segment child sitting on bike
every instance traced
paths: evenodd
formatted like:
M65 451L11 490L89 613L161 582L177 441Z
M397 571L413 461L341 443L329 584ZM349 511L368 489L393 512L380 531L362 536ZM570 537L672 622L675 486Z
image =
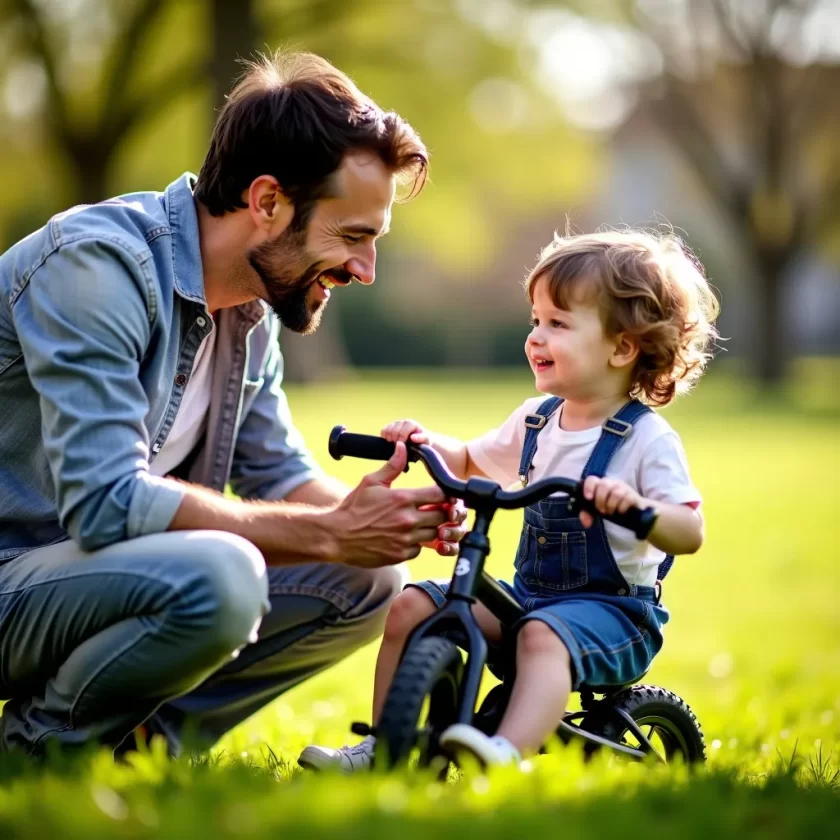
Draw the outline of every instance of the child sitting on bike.
M678 434L650 406L663 407L695 383L704 370L713 338L717 304L698 262L675 236L625 230L557 238L545 248L525 284L532 307L532 329L524 346L541 396L524 401L499 428L467 443L430 432L411 419L392 422L381 434L389 440L431 444L457 477L486 476L506 487L518 480L525 484L553 475L584 479L584 494L604 515L652 505L659 515L647 541L587 513L571 515L565 495L552 497L526 508L512 584L504 584L527 612L516 632L516 677L509 704L496 734L492 737L467 724L453 724L441 734L440 745L452 753L469 752L485 766L518 762L521 755L538 751L564 714L570 691L581 687L621 685L639 680L662 646L662 627L670 617L658 597L658 569L674 555L695 553L704 541L699 492L693 485ZM377 721L408 636L417 625L444 604L447 582L410 583L390 608L376 667L372 720ZM336 749L308 746L299 757L302 766L319 769L334 765L348 772L370 767L375 739L370 735L358 745ZM474 606L475 616L489 642L502 641L500 622L480 603Z

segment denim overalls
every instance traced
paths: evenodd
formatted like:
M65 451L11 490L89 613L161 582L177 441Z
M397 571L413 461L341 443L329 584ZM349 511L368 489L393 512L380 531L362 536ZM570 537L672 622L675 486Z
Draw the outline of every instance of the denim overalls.
M628 595L655 602L657 598L654 587L628 585L618 568L608 541L603 519L597 516L592 527L585 530L578 516L571 512L566 497L545 499L525 509L524 520L515 566L518 577L526 588L547 596L574 590L621 596ZM606 474L611 460L637 421L652 410L637 400L631 400L615 416L608 419L581 475L581 481L590 476L602 477ZM561 398L553 397L541 403L536 413L525 416L526 432L519 472L520 480L526 486L538 443L538 435L563 402ZM665 577L674 560L669 555L660 566L657 574L660 580Z
M596 517L592 528L585 529L577 516L570 512L566 497L546 499L526 508L516 559L513 585L501 582L528 613L521 621L542 620L559 636L569 651L573 669L573 688L620 685L638 680L647 670L662 644L661 626L669 619L668 611L659 605L655 587L629 585L620 571L610 547L602 518ZM639 419L652 409L633 399L614 416L608 419L580 478L606 475L611 459ZM554 396L544 401L535 414L526 416L526 433L520 467L520 478L525 485L537 447L538 436L563 401ZM438 580L416 583L441 607L444 601L447 584ZM659 566L659 579L666 575L674 559L670 556Z

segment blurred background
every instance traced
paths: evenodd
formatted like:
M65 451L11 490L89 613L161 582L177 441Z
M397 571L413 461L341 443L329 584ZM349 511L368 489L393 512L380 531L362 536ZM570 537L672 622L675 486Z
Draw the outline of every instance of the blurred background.
M699 255L723 302L721 329L727 361L769 388L783 381L797 357L834 355L840 348L840 1L831 0L597 0L575 2L512 0L0 0L0 251L67 206L134 190L161 189L184 170L199 171L217 109L238 71L236 57L282 46L310 49L331 59L384 108L397 110L415 126L431 151L432 181L419 200L396 210L392 233L382 245L375 287L336 296L317 336L283 338L288 377L292 381L345 377L366 366L426 366L489 367L521 365L528 313L520 282L556 229L592 230L601 225L672 224Z

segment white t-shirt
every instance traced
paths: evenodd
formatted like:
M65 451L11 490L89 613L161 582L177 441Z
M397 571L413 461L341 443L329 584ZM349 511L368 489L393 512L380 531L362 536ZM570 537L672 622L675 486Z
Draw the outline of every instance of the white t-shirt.
M608 475L624 481L644 497L656 501L677 504L701 503L701 496L689 477L688 465L679 436L659 414L651 412L639 419L614 455L609 466ZM499 427L468 443L469 458L489 477L507 488L514 483L520 488L519 467L526 430L524 422L526 415L533 414L546 398L541 396L526 401ZM601 426L579 431L566 431L560 428L558 410L539 433L537 449L529 476L529 483L551 476L562 476L578 480L602 431ZM657 568L666 555L646 541L639 541L632 532L605 521L606 533L618 567L629 584L653 586L657 578Z
M216 337L217 331L215 325L203 340L197 351L191 375L186 385L176 417L164 444L150 465L149 470L153 475L162 476L172 472L190 453L205 432L211 396Z

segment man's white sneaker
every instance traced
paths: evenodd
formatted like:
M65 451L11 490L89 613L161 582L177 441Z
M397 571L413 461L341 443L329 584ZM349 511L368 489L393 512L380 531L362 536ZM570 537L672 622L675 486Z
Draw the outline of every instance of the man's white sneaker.
M467 752L474 756L483 767L519 764L521 760L520 752L506 738L499 736L488 736L474 727L466 724L456 724L447 728L440 736L440 745L456 755L460 752Z
M360 743L352 746L346 745L338 749L311 745L304 749L298 759L298 764L305 769L318 770L339 769L346 774L362 771L366 771L371 768L375 745L375 739L369 736Z

